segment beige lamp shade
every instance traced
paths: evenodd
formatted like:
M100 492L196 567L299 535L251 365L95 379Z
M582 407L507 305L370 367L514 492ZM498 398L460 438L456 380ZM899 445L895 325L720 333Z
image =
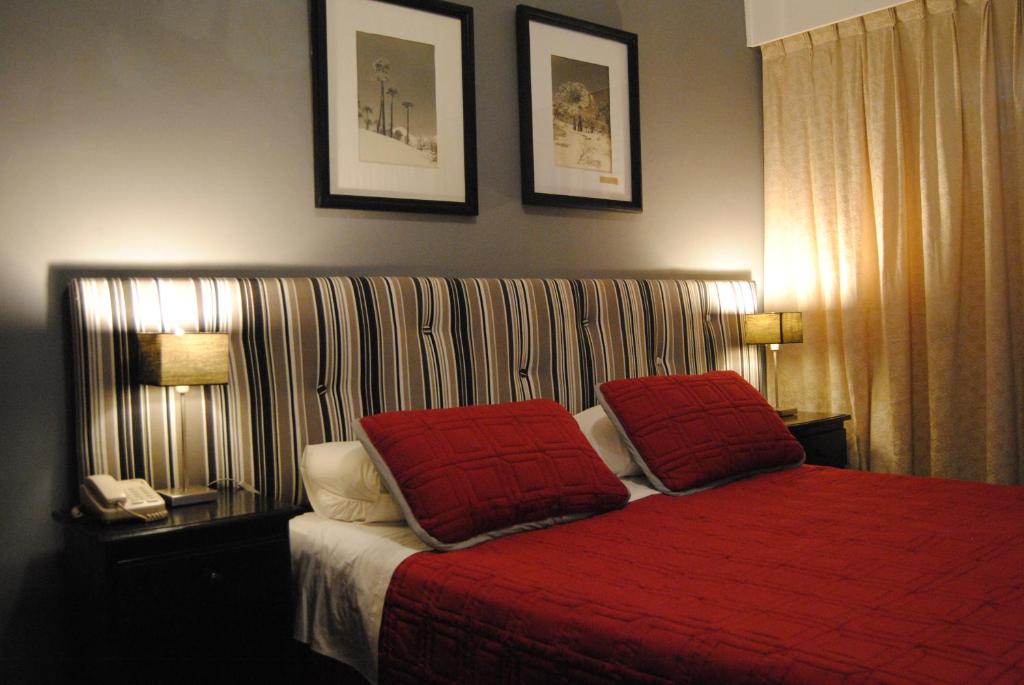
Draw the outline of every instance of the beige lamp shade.
M798 343L803 342L802 331L802 314L798 312L780 312L774 313L745 314L744 339L745 344L775 344Z
M138 383L159 386L191 386L227 384L229 379L228 337L226 333L149 334L137 335Z

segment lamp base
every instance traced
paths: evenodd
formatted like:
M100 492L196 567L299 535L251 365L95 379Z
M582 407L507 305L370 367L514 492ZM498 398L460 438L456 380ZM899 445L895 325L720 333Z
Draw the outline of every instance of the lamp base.
M164 499L168 507L172 508L182 506L212 502L216 500L218 494L216 490L202 486L189 486L191 487L161 489L157 491Z
M797 408L792 408L778 409L778 408L774 411L781 417L786 418L796 416L798 412Z

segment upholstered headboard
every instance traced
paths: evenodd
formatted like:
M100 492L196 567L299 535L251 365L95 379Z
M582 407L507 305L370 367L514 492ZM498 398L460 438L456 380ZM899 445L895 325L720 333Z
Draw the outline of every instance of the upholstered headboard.
M230 343L230 384L195 389L184 397L189 462L205 470L191 480L235 477L278 499L299 502L304 497L297 464L307 443L352 439L355 419L384 410L490 403L541 397L553 398L575 413L594 404L594 386L608 379L666 373L696 373L715 368L732 368L763 389L763 358L758 350L741 345L741 314L757 310L754 284L744 281L585 279L476 279L362 277L288 278L88 278L71 281L69 299L80 474L110 473L118 477L145 477L158 488L180 482L173 465L179 445L173 390L133 383L132 334L174 330L228 332Z

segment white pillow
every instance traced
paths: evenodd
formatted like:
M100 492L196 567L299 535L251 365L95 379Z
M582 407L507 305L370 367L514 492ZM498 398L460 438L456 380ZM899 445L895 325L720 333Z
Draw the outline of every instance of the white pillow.
M356 441L308 445L303 452L300 468L307 495L314 511L324 517L351 522L403 522L404 518L398 505L384 487L379 473L361 443Z
M597 405L574 416L581 430L597 453L615 475L621 478L641 475L641 469L633 460L627 447L616 428L607 415L601 405Z

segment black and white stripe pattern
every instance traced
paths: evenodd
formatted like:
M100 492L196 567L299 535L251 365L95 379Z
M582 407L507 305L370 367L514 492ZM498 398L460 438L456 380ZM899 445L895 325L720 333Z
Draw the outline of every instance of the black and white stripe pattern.
M306 278L76 279L69 287L80 473L109 473L119 477L144 477L158 487L180 482L175 456L185 448L193 469L189 480L235 477L279 499L299 502L303 497L297 462L306 443L353 439L355 421L365 414L398 409L456 406L548 397L577 412L595 404L594 387L607 379L731 368L763 388L763 360L759 349L742 345L741 315L757 310L754 285L744 281L591 279L474 279L387 277ZM231 351L231 384L192 390L186 397L187 445L180 445L173 391L132 383L131 337L134 332L169 331L175 329L228 332Z

